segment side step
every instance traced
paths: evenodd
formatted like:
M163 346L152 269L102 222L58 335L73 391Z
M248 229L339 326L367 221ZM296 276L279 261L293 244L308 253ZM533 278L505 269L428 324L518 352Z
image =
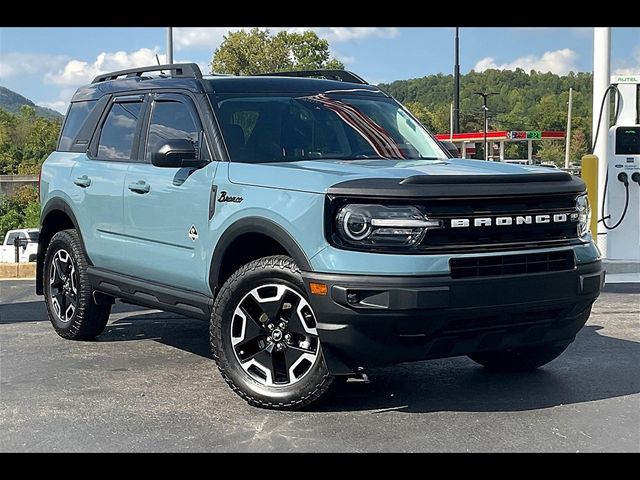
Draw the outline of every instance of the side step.
M186 316L206 320L210 318L213 301L211 297L193 291L180 289L117 273L94 267L89 267L87 271L89 276L92 289L97 292L126 300L131 303L143 306L177 313Z

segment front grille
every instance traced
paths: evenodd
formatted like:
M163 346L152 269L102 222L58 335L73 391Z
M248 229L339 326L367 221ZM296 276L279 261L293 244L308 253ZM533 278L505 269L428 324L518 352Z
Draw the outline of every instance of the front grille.
M533 253L514 255L507 255L450 259L451 276L456 279L463 278L527 274L570 270L575 268L575 259L572 250L541 253Z
M424 213L432 219L442 219L444 228L429 230L417 249L424 250L467 251L517 247L528 248L538 248L542 245L567 245L578 241L576 221L522 224L516 224L515 217L523 216L565 214L569 215L575 211L575 194L548 194L542 195L499 197L456 198L428 200L421 204ZM468 227L456 228L451 226L451 221L457 219L468 219L472 224ZM491 218L493 222L492 226L472 226L476 218ZM513 225L495 225L495 217L510 217L514 219Z

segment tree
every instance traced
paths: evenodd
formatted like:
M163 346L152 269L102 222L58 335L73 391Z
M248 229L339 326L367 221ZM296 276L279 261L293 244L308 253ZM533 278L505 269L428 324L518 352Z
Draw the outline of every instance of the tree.
M55 148L60 129L60 121L36 116L35 108L23 105L19 113L14 114L0 110L0 174L14 174L18 173L31 174L38 174L41 164Z
M537 154L543 162L552 162L559 167L564 167L565 149L565 145L563 142L550 140L543 140L538 143L540 143Z
M29 186L23 186L14 193L13 197L0 197L0 237L4 236L8 230L20 228L24 228L39 227L40 207L37 190L33 187Z
M344 65L338 59L331 58L328 40L320 39L313 31L306 31L302 33L293 33L282 31L272 36L269 31L254 28L249 31L241 30L225 35L222 44L215 50L211 64L212 70L217 73L227 73L237 75L247 75L283 71L317 69L343 69Z

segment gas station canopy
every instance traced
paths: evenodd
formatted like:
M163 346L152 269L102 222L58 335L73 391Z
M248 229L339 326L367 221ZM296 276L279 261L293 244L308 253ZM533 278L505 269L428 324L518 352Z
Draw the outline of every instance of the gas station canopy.
M532 142L540 140L561 140L565 139L565 131L531 131L505 130L503 131L488 131L486 137L489 144L489 151L492 152L491 143L499 143L499 159L504 161L504 144L507 142L520 141L528 141L528 160L532 162ZM448 133L436 134L435 136L438 140L454 142L459 149L462 158L466 158L469 146L475 151L475 143L484 143L484 135L481 130L480 132L459 133L453 134Z

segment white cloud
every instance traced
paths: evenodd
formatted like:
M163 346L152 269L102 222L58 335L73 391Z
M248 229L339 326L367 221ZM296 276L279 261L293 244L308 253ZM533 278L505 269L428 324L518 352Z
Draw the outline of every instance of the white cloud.
M631 61L625 60L621 61L619 60L614 62L615 67L613 73L619 75L630 75L634 74L636 75L640 74L640 45L636 45L632 52L632 57L633 57Z
M61 113L66 113L66 108L67 110L68 103L63 100L57 100L55 101L43 101L37 102L37 105L55 110Z
M348 65L353 64L355 61L355 57L353 56L342 55L336 54L338 55L334 55L334 57L341 61L345 66Z
M520 68L528 72L532 70L543 72L551 72L561 75L565 75L571 71L578 71L577 59L579 55L574 51L568 48L558 50L545 52L542 56L533 55L529 55L517 58L511 62L500 64L496 62L494 57L486 57L478 61L474 67L475 70L480 72L489 69L512 70Z
M273 34L283 30L291 32L303 32L309 30L316 32L320 37L336 43L371 38L395 38L399 32L398 28L368 27L300 27L292 28L268 27ZM175 27L174 32L174 41L177 49L198 48L214 50L222 43L224 35L231 31L247 30L253 27Z
M156 55L157 53L162 64L166 55L160 53L160 48L156 46L152 49L146 48L142 48L133 52L117 51L119 52L103 52L98 55L94 61L90 63L85 61L74 59L70 60L61 68L56 71L48 71L44 76L45 83L53 84L63 86L77 86L88 83L96 76L106 72L130 68L157 64Z
M58 55L51 55L36 53L3 52L1 57L0 66L0 78L7 78L12 76L39 73L53 68L68 60L68 56Z

